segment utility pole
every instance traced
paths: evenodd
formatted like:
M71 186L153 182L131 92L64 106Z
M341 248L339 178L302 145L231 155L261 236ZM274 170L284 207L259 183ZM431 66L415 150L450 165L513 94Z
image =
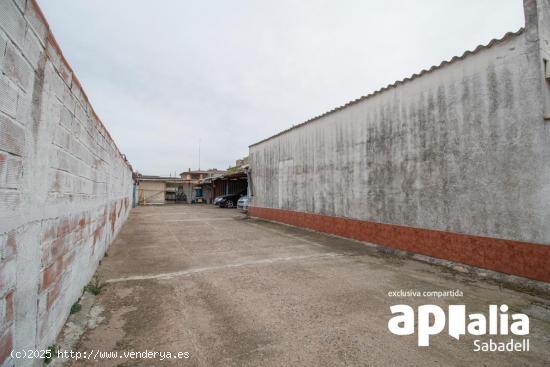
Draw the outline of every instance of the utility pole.
M198 151L199 149L198 156L198 169L200 172L201 167L200 169L200 157L201 149L200 151L201 146L200 148L201 143L201 139L199 137L199 144Z

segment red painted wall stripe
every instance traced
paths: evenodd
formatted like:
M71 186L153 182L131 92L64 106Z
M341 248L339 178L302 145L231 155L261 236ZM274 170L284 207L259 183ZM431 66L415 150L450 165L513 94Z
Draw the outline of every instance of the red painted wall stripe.
M478 236L449 232L387 224L309 213L269 208L251 207L248 212L252 216L306 228L354 239L466 264L509 274L521 276L541 281L550 282L550 246L517 241Z

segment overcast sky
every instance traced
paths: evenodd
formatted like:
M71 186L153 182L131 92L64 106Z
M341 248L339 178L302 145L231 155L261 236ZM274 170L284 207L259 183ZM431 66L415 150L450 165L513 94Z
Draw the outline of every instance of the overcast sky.
M65 55L81 82L94 108L122 151L136 170L146 174L166 175L198 167L198 146L201 139L201 168L226 168L248 153L248 145L433 65L522 27L524 23L522 0L334 0L212 1L160 0L38 0Z

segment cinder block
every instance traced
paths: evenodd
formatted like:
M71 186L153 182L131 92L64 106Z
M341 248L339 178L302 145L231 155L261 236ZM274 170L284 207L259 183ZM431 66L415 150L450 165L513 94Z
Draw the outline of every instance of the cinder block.
M49 93L42 94L42 105L40 111L40 124L47 127L50 133L53 134L53 129L59 122L61 117L61 113L62 105L53 94Z
M47 40L48 32L47 26L41 16L33 1L28 1L26 7L24 16L29 23L30 27L37 36L42 44L45 45Z
M17 94L18 92L16 88L7 78L0 74L0 111L1 111L15 118L17 109Z
M62 102L64 97L65 89L65 85L54 66L51 62L47 62L44 73L44 87L47 92L55 96Z
M19 189L21 180L22 179L23 169L22 159L18 157L12 157L8 160L5 184L5 188Z
M0 151L8 152L19 156L23 156L25 144L25 133L24 129L13 120L6 116L0 114Z
M68 134L72 134L72 130L73 128L72 126L74 122L74 117L71 111L66 108L66 106L62 106L61 108L60 115L60 125L66 129L68 130Z
M62 283L58 281L48 293L47 302L47 308L49 311L52 307L52 306L59 296L61 292L62 287Z
M3 59L5 55L5 51L7 46L8 41L9 42L7 37L1 29L0 30L0 66L3 62Z
M60 70L59 69L61 65L61 56L60 52L51 37L50 36L47 40L46 45L46 52L49 59L53 65L56 70Z
M65 172L58 170L52 170L49 175L49 182L48 191L51 193L69 193L73 192L72 179L71 175Z
M33 104L32 103L32 97L30 94L18 93L17 105L16 116L16 121L23 125L27 125L32 123L32 117L31 113Z
M3 261L15 255L16 251L16 242L15 233L11 232L0 235L0 261Z
M40 41L34 32L27 30L24 41L23 48L24 55L30 63L33 69L36 70L38 69L39 62L42 55L45 51L44 46L40 42Z
M57 226L60 221L59 218L53 218L55 219L51 219L43 220L41 226L41 243L43 243L50 242L56 238L56 230Z
M72 137L72 143L69 150L71 154L82 161L83 163L91 168L94 162L94 161L87 149L82 145L82 143Z
M85 123L87 119L87 115L85 110L81 104L80 103L76 103L75 112L75 117L82 123L82 127L84 127L84 123Z
M66 128L61 125L57 125L55 129L55 132L53 138L53 143L59 147L60 147L67 151L70 151L71 142L74 141L72 137L69 132Z
M5 322L8 323L12 321L13 321L14 311L13 297L14 297L15 290L11 290L5 297L4 302L4 314Z
M80 142L87 148L93 151L93 150L97 151L101 149L93 139L93 138L88 132L85 127L85 124L81 123L80 126L81 124L80 130L81 134L77 136Z
M14 82L18 85L25 91L31 93L32 84L34 79L34 73L32 68L22 56L20 52L10 43L7 46L5 56L3 60L2 67L3 72Z
M67 86L61 76L56 72L52 75L51 74L52 79L48 81L50 82L50 86L51 87L54 94L61 103L63 103L65 93L65 89Z
M59 259L44 269L42 273L42 279L40 289L43 290L51 288L57 281L63 272L63 263L62 259Z
M84 141L82 139L84 134L84 130L83 129L80 121L74 115L75 119L73 120L72 129L72 134L76 139L77 137L80 141Z
M21 158L0 153L0 188L8 188L15 189L19 188L20 181L22 177L22 162Z
M61 192L62 188L62 184L61 180L63 179L63 172L56 169L51 169L48 173L48 193L51 194L57 193Z
M19 205L20 201L20 194L18 191L10 190L8 191L0 191L0 218L6 218L12 215Z
M59 73L64 82L68 87L72 86L72 79L73 74L71 69L65 62L61 62Z
M56 152L55 153L54 158L51 163L52 167L74 174L78 174L79 168L79 164L78 160L69 153L59 148L55 148Z
M13 1L4 0L0 2L0 25L7 34L12 41L21 46L23 43L24 38L26 29L26 22L23 16Z
M7 294L10 290L14 288L16 283L16 259L13 257L4 260L0 262L0 296Z
M22 14L24 12L26 8L26 4L27 0L14 0L15 3L18 7ZM32 0L28 0L30 1Z
M76 99L84 110L86 113L87 109L87 101L84 92L81 87L79 83L79 81L78 83L73 75L73 81L71 87L72 92Z
M69 86L65 86L67 87L64 90L63 101L62 101L65 107L74 115L76 100L76 99L73 95L71 90Z

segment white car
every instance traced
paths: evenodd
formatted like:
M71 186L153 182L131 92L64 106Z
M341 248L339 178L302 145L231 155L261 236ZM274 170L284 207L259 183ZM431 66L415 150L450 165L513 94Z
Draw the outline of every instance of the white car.
M237 207L238 209L247 210L249 206L250 200L248 196L243 196L238 200L237 205Z

